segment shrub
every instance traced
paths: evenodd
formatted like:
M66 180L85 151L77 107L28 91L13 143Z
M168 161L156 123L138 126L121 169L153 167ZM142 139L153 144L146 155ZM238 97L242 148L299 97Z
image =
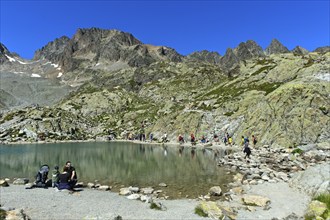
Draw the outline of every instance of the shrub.
M296 153L300 154L304 153L302 152L304 151L299 148L295 148L292 152L292 154L296 154Z
M203 217L207 217L209 215L205 213L200 207L196 207L195 210L195 214L196 214Z
M156 203L152 202L150 205L151 210L152 209L161 210L161 209Z

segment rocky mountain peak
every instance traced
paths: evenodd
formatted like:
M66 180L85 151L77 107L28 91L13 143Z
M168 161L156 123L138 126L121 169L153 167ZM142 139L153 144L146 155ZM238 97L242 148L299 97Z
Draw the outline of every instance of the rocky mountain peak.
M270 42L272 43L267 47L265 51L267 55L274 54L288 53L290 52L287 47L284 46L281 42L276 39L274 39Z
M105 41L109 41L113 43L117 43L121 45L130 46L139 44L143 44L139 40L135 38L132 34L116 30L108 30L97 28L91 28L87 29L83 28L79 28L76 32L72 40L75 42L79 42L79 45L84 46L87 44L97 43L101 41L101 40Z
M330 52L330 46L326 46L322 47L319 47L314 50L314 52L323 53L325 53Z
M5 45L0 42L0 64L1 64L9 60L9 58L7 56L11 57L12 55L12 53L7 49Z
M240 61L239 59L234 52L233 49L229 48L226 51L225 55L221 58L221 62L220 62L223 68L227 70L231 69L239 63Z
M248 41L240 43L237 48L234 49L234 52L239 59L242 60L246 60L251 59L257 57L265 56L263 50L256 42L252 40L248 40Z
M187 55L187 60L194 61L206 62L209 63L214 64L218 64L220 63L221 55L217 52L212 52L205 50L201 50L203 51L199 51L191 53L192 54Z
M53 41L49 42L48 44L44 46L40 49L35 52L33 60L46 59L54 61L56 61L56 57L64 51L64 49L67 45L70 40L71 39L66 36L61 36L63 37L57 38Z
M309 51L304 48L300 46L296 46L291 52L297 55L305 55L309 53Z

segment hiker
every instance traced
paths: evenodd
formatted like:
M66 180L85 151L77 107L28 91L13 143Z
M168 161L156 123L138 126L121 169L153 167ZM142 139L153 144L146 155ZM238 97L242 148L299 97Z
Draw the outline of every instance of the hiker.
M149 135L150 139L150 142L154 141L153 140L153 133L150 133L150 137Z
M59 175L59 180L58 189L61 190L65 189L70 190L74 187L71 187L70 183L70 179L71 177L69 172L69 168L68 166L64 166L63 168L63 172Z
M195 143L195 137L193 133L191 133L191 143Z
M59 168L57 165L53 168L55 169L52 171L52 185L53 189L54 187L58 187L59 182L59 178L60 172L59 173Z
M167 138L167 134L166 132L162 138L162 142L164 143L168 141Z
M230 135L228 139L228 143L231 147L233 143L233 140L231 136Z
M252 137L253 146L255 146L257 142L257 139L253 134Z
M245 140L244 136L242 136L241 139L240 145L243 146L245 142L244 140Z
M217 142L215 143L219 142L219 138L217 134L214 134L213 138L214 142Z
M184 143L184 139L182 135L180 134L178 138L179 143L182 144Z
M249 147L249 142L248 139L246 143L244 143L244 148L243 152L246 154L244 158L245 159L246 159L246 157L250 158L251 150Z
M203 143L206 143L206 140L204 135L202 135L201 142L201 143L205 144Z
M74 167L72 165L71 167L71 162L69 161L67 161L65 166L69 169L68 170L67 172L68 172L70 177L69 182L70 187L73 188L77 182L77 175Z

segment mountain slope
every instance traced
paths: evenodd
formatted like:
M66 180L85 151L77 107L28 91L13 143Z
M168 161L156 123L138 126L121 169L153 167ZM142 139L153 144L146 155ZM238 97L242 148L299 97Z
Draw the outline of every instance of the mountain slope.
M242 43L236 48L227 50L225 56L204 51L184 57L171 50L143 44L127 33L97 29L79 30L72 39L49 44L37 53L36 58L52 59L62 64L61 68L66 69L60 78L61 82L82 84L77 89L50 107L31 108L8 112L0 120L3 129L0 133L0 141L32 140L39 135L39 138L49 140L81 140L94 139L107 136L111 130L119 138L126 138L128 134L137 135L142 132L153 133L155 138L159 138L166 132L172 141L180 134L184 134L186 138L193 132L198 138L204 135L211 140L214 134L223 136L226 131L232 135L235 142L239 142L241 136L257 135L260 144L276 144L287 148L309 143L330 142L330 132L327 128L330 124L329 110L330 52L307 52L301 48L297 48L292 52L286 50L275 42L266 53L253 40Z

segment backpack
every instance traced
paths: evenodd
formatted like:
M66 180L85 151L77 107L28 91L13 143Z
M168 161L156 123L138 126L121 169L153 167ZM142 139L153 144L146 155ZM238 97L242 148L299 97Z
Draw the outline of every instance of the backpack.
M36 179L35 183L37 187L45 187L46 185L46 181L48 177L49 167L49 166L45 164L46 165L42 165L36 175Z

